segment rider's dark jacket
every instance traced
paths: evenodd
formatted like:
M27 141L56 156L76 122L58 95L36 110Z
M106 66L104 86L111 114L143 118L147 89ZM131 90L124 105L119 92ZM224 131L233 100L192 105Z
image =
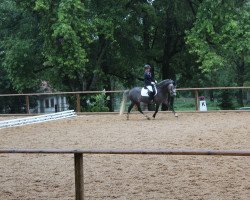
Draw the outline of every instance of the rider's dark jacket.
M151 73L149 72L145 72L144 75L144 86L148 86L151 85L151 82L154 82L154 79Z

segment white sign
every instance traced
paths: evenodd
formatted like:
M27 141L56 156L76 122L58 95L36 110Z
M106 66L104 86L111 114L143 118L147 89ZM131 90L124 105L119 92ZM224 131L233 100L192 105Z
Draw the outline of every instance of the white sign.
M200 111L207 111L206 101L205 100L201 100L203 101L200 101Z

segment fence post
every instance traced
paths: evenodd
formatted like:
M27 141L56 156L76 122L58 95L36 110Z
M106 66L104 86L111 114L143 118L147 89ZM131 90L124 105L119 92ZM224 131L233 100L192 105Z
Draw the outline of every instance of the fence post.
M26 113L29 114L29 108L30 110L29 101L29 96L25 96L26 106Z
M196 111L198 111L198 102L199 104L198 97L198 90L195 90L195 101Z
M78 200L84 200L84 188L83 171L83 154L81 153L74 153L74 157L75 171L75 199Z
M80 94L76 94L76 110L77 112L81 112L80 99Z

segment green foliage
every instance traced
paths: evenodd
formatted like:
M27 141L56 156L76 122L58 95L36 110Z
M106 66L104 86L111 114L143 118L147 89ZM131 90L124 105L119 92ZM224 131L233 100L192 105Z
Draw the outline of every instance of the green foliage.
M224 90L220 93L218 101L218 106L223 110L234 110L235 108L235 106L233 102L234 93L232 91L228 90Z
M108 112L109 110L109 109L106 105L105 107L106 96L103 92L102 94L100 94L93 96L90 97L91 101L88 107L87 111L94 112Z
M202 71L208 72L214 69L234 67L239 60L245 60L246 56L249 56L250 44L250 29L249 22L250 18L248 1L226 1L216 0L214 1L204 0L198 10L197 18L192 29L186 32L187 33L186 42L190 48L190 52L197 54L199 59L198 61L201 65Z
M250 70L250 61L249 50L250 46L249 15L249 1L245 0L239 1L223 0L194 0L190 1L176 0L135 1L123 0L89 0L85 1L77 0L5 0L0 3L0 73L4 76L0 80L1 92L13 91L18 92L36 91L42 80L48 81L54 89L75 91L80 90L103 90L120 89L124 87L140 86L144 83L139 79L143 77L143 63L150 63L154 68L155 75L157 80L165 78L177 78L179 87L201 87L222 85L229 86L238 86L249 84ZM97 104L92 110L103 110ZM112 107L104 101L104 106ZM8 84L11 90L6 89Z
M0 45L1 55L2 59L0 65L6 71L8 78L15 89L20 92L27 91L35 91L39 84L40 79L38 78L40 77L36 71L41 65L41 55L39 51L40 49L39 45L41 41L36 30L37 21L31 13L25 12L21 9L17 7L15 1L10 0L6 0L0 4L0 16L1 20L0 27Z
M32 40L16 38L11 38L11 37L7 39L2 43L4 47L5 51L5 58L3 64L3 66L6 70L10 79L16 90L21 91L31 89L34 91L34 89L38 87L40 83L39 82L40 80L36 75L34 71L30 66L33 66L38 62L34 59L40 55L34 55L34 51L35 47L33 45Z
M57 1L52 3L51 1L40 0L36 2L34 9L41 18L40 22L41 32L45 40L43 48L44 61L44 65L48 66L48 69L46 73L47 77L55 86L60 88L60 84L63 84L63 80L67 79L69 83L70 82L77 79L79 74L85 72L85 66L88 61L85 48L91 41L89 34L89 29L85 16L86 13L84 4L80 0L70 1L65 0ZM57 77L53 76L57 73Z
M35 1L34 11L35 10L49 10L50 5L49 5L51 1L45 0L39 0Z

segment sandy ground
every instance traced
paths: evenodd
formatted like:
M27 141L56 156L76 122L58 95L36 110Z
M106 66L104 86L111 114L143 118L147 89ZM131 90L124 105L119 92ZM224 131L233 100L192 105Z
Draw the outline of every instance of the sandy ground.
M126 121L124 116L105 115L101 116L79 116L75 118L0 130L0 148L60 148L131 149L159 149L163 148L184 149L245 150L250 150L250 112L241 113L207 113L179 114L178 120L170 113L158 115L157 119L148 121L140 115L131 115L130 121ZM84 190L86 199L99 199L140 200L151 199L206 200L250 200L250 157L193 156L154 156L122 155L84 155ZM37 199L41 200L56 199L65 200L74 198L74 170L73 155L52 155L0 154L0 200L12 200L17 199L26 200Z

